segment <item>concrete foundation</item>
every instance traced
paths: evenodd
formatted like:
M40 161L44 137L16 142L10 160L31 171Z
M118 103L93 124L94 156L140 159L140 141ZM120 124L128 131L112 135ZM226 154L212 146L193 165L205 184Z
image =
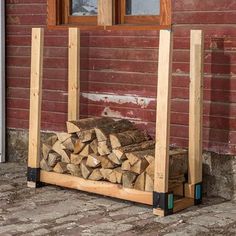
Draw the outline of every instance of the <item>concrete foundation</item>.
M204 194L207 196L221 197L230 200L236 200L236 156L221 155L214 153L208 152L204 152L203 157L203 174ZM7 157L9 162L13 162L26 163L28 150L28 131L24 130L18 130L8 129L7 134ZM43 141L48 138L52 133L42 132L41 136L41 140Z

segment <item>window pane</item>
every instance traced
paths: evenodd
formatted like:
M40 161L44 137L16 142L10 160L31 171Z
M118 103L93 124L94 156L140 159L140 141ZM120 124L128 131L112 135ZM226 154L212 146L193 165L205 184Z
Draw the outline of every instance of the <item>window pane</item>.
M72 0L72 15L75 16L88 16L97 15L97 0Z
M147 1L141 0L126 0L126 15L160 15L160 0L145 0Z

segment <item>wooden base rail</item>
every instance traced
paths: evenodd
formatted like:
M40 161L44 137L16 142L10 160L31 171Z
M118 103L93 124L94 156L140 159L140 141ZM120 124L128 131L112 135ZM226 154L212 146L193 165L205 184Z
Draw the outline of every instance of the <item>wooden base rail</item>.
M86 180L82 178L51 172L42 171L39 167L40 157L40 134L42 91L43 51L43 29L37 28L32 30L31 80L30 100L29 139L28 174L28 186L34 188L38 187L43 183L69 188L136 202L153 206L153 212L155 215L166 216L202 202L202 114L203 94L202 89L203 67L203 33L199 30L191 30L190 83L189 144L189 154L188 183L170 190L168 185L169 175L169 151L170 129L170 118L172 67L172 50L173 41L172 32L168 30L161 30L160 35L157 98L156 131L155 161L154 192L147 192L124 188L120 185L105 182ZM80 34L79 29L69 29L69 44L68 91L68 120L79 119L80 73ZM175 200L175 195L181 196L178 200Z

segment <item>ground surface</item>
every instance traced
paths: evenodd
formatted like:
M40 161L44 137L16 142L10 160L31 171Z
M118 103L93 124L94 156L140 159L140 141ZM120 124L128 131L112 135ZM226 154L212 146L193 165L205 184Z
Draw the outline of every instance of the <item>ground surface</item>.
M131 203L89 194L83 193L78 191L62 189L62 188L50 186L35 190L26 187L26 166L10 163L8 164L0 164L0 235L72 235L140 235L236 235L236 206L235 202L225 202L221 199L205 199L204 204L199 207L193 207L183 212L164 218L156 217L152 215L152 209L148 207Z

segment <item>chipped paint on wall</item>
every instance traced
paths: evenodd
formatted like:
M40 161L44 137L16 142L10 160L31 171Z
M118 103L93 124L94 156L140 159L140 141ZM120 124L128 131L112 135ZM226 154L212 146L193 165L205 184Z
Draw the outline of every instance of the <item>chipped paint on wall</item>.
M155 100L154 98L142 97L141 97L137 95L126 94L122 95L112 94L107 94L89 93L82 93L82 97L94 102L103 101L101 102L110 103L125 104L129 103L137 105L141 107L142 108L147 108L150 103Z

